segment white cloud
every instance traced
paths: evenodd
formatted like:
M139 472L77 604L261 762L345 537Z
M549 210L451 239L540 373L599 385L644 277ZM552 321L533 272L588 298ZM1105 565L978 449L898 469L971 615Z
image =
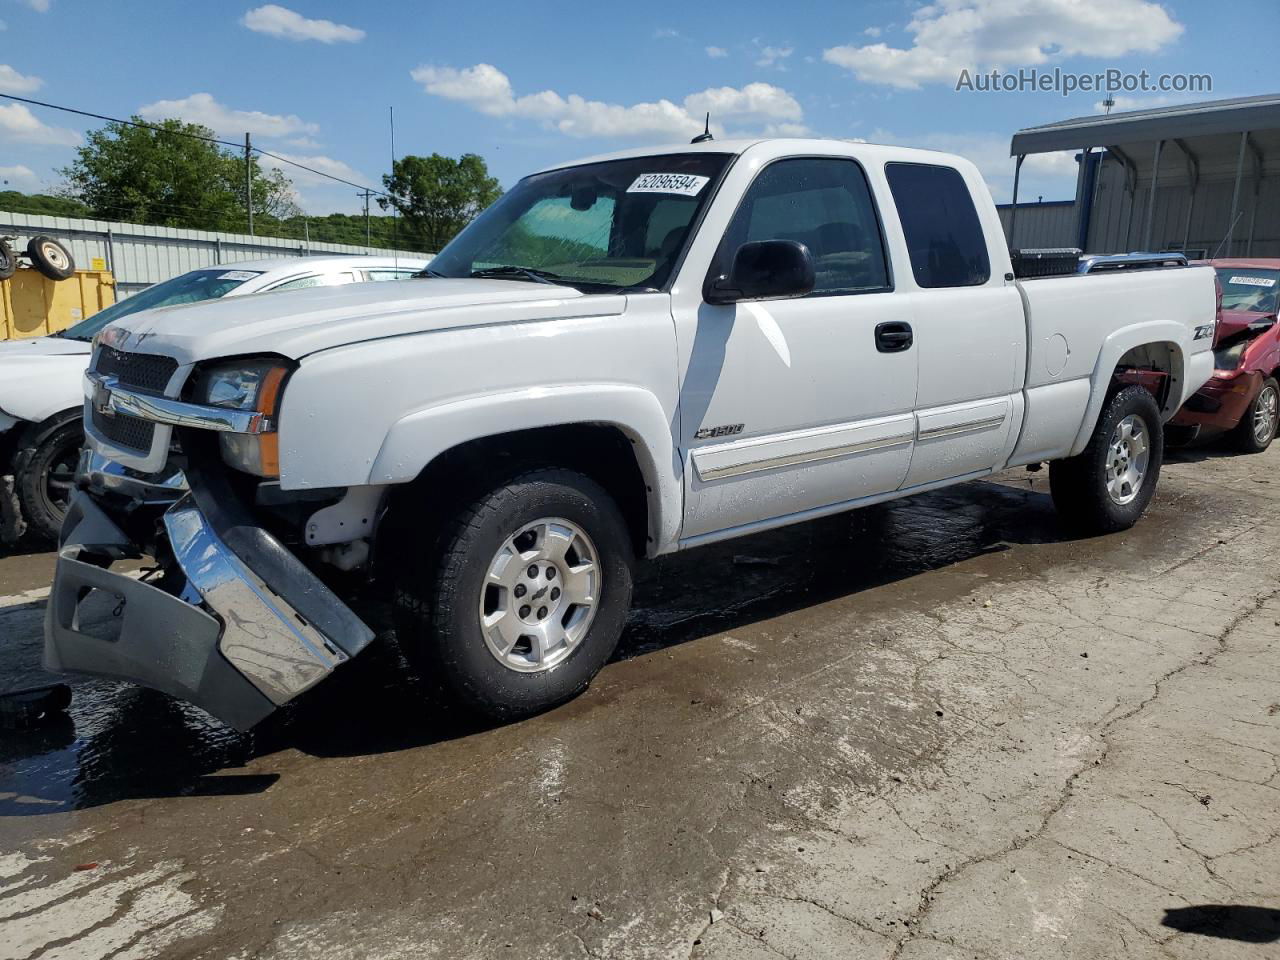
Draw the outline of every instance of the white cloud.
M776 66L780 69L785 69L783 62L794 53L794 47L776 47L767 45L759 48L759 54L755 62L756 66L767 68Z
M295 184L315 186L336 185L321 173L358 183L368 183L368 179L344 162L324 155L309 155L272 151L278 157L312 168L316 173L280 161L271 156L259 155L259 162L265 169L281 169Z
M960 155L976 164L996 202L1006 202L1011 198L1014 160L1009 154L1009 135L1000 133L940 133L906 136L878 128L866 138L873 143L890 144L936 150ZM1039 193L1051 199L1069 199L1073 197L1078 166L1074 151L1028 155L1021 170L1020 201L1034 198Z
M0 64L0 92L19 94L34 92L43 85L43 79L32 75L23 75L7 64Z
M871 38L879 38L882 33L882 29L879 27L873 26L867 28L863 31L864 35Z
M728 53L727 49L717 46L711 45L704 48L708 57L715 59L728 57Z
M724 120L739 125L791 124L792 129L799 129L804 116L801 106L786 90L762 82L751 83L742 88L720 87L691 94L678 104L667 99L626 105L587 100L576 94L563 95L551 90L516 96L508 76L494 66L482 63L463 69L422 65L410 73L428 94L463 103L486 115L536 120L567 135L578 137L685 137L701 131L705 112L711 111L714 129L722 130Z
M1105 3L1090 3L1079 0L940 0L917 9L905 29L915 37L910 48L892 47L882 42L863 46L835 46L824 51L824 60L854 72L859 80L910 89L929 83L954 83L961 70L979 71L1033 66L1071 56L1113 58L1136 52L1155 52L1177 38L1185 30L1163 7L1148 0L1109 0Z
M309 150L321 149L322 144L311 137L303 136L286 139L284 142L290 146L300 149Z
M289 9L273 3L249 10L241 19L241 23L252 31L287 39L299 41L312 40L327 44L342 42L359 42L366 36L364 30L322 19L309 19Z
M21 164L12 166L0 166L0 187L7 189L21 189L30 190L35 188L39 183L36 174L29 168Z
M654 30L653 39L679 39L683 38L683 34L679 30L672 28L659 28Z
M144 118L155 121L174 118L204 125L225 139L240 138L245 133L269 137L284 137L318 132L318 125L304 121L295 115L275 115L257 111L245 111L232 109L218 102L209 93L196 93L180 100L162 100L140 107L139 114Z
M40 121L25 105L18 103L9 105L0 104L0 142L17 142L41 145L66 146L77 146L81 141L81 135L70 129L49 126Z
M41 13L48 12L51 6L51 0L18 0L33 10Z

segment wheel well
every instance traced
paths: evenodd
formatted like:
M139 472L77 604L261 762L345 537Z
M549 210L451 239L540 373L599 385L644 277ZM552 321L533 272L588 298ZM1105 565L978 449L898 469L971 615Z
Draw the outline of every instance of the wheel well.
M1169 342L1154 342L1133 347L1122 356L1114 369L1108 391L1108 397L1125 386L1135 384L1144 387L1152 393L1163 413L1170 415L1176 411L1169 409L1170 399L1181 395L1181 380L1183 368L1182 351L1177 344Z
M395 537L412 528L419 537L423 520L432 531L436 520L444 520L486 486L533 467L549 466L575 470L596 481L613 496L624 516L637 556L643 556L651 533L649 528L648 487L634 451L634 442L616 425L597 423L578 423L532 429L471 440L449 449L432 460L411 483L399 486L393 493L384 517L397 519L379 528ZM400 523L406 517L419 522Z

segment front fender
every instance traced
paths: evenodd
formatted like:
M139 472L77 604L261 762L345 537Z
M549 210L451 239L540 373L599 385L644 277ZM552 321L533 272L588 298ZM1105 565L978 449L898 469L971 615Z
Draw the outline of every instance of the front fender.
M606 424L620 429L631 441L648 490L650 527L654 542L649 545L650 555L666 552L678 542L682 513L683 470L669 422L657 397L640 387L617 384L586 384L522 389L479 396L433 406L406 415L391 426L372 465L368 482L375 485L410 482L439 455L465 442L511 432L586 422Z
M1088 444L1106 399L1114 372L1121 359L1131 350L1145 345L1164 344L1169 347L1171 362L1169 397L1161 413L1163 421L1172 417L1190 395L1198 389L1212 372L1212 355L1208 340L1204 340L1205 349L1194 354L1190 353L1191 341L1186 325L1171 321L1146 321L1115 330L1104 340L1091 376L1090 396L1085 415L1070 452L1072 456L1081 453ZM1196 379L1203 369L1204 378Z

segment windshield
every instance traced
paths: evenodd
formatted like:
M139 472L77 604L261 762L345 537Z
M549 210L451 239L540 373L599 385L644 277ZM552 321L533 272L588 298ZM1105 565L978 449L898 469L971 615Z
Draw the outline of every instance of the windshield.
M1248 311L1274 313L1277 309L1278 280L1280 280L1280 270L1223 267L1216 270L1223 292L1222 306L1223 310Z
M115 304L64 330L59 335L67 338L88 341L100 330L109 324L129 315L157 307L189 303L220 298L250 279L261 275L261 271L254 271L220 268L193 271L151 286L132 296Z
M476 275L567 284L597 293L629 288L660 289L668 281L695 221L730 159L730 154L692 153L609 161L566 168L525 178L464 230L432 260L427 275L458 278Z

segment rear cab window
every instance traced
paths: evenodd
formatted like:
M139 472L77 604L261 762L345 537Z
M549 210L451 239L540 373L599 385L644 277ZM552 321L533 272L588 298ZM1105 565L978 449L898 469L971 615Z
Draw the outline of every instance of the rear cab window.
M950 167L929 164L895 162L886 164L885 173L902 226L916 283L923 288L979 286L990 279L990 266L985 235L970 191L959 171Z

